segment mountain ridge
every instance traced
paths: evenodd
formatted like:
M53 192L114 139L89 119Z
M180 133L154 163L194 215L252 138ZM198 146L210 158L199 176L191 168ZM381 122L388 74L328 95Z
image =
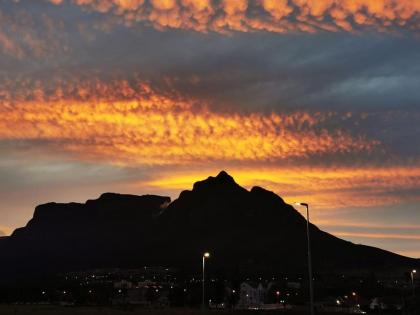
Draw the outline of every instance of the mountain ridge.
M98 199L88 200L84 203L49 203L35 207L34 216L25 227L16 229L11 236L0 240L0 250L5 258L0 263L0 272L6 270L9 276L14 274L49 273L98 267L130 267L142 265L164 265L196 271L198 257L206 250L215 252L214 265L229 272L249 273L253 272L268 273L274 270L294 271L306 269L306 220L302 215L275 193L257 186L249 190L242 187L227 173L223 171L217 175L195 183L192 190L183 190L173 202L169 197L153 195L135 195L104 193ZM418 265L420 261L380 249L363 245L357 245L329 234L310 223L311 240L315 270L340 269L371 269Z

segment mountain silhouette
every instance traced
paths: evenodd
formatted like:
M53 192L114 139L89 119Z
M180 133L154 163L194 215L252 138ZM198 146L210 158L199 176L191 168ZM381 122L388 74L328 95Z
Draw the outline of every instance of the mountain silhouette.
M11 236L0 239L0 274L3 279L14 279L18 276L51 274L59 272L109 267L132 268L146 265L174 267L194 272L199 268L202 253L207 250L213 252L212 267L227 272L269 274L287 272L300 272L306 269L307 242L306 237L306 220L292 206L287 204L277 194L259 187L254 187L249 191L238 185L230 175L223 171L216 176L195 183L191 191L185 190L172 203L169 197L150 195L137 196L107 193L94 200L88 200L85 204L75 203L64 204L50 203L36 207L33 217L25 227L15 230ZM372 270L410 267L419 265L419 261L376 248L352 243L333 236L311 224L310 228L314 267L315 271L330 270Z

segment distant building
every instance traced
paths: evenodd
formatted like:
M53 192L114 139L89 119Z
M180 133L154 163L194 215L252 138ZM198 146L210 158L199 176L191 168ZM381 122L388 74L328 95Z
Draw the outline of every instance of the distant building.
M168 300L169 293L167 287L166 289L159 283L150 280L136 282L124 280L119 280L121 281L114 282L114 295L112 299L112 304L117 305L127 304L149 306L154 305L154 307L165 307L169 305L169 298Z
M288 281L286 285L287 285L287 288L295 289L297 290L301 288L301 283L299 282L292 282Z
M251 283L243 282L240 286L240 296L238 304L239 309L240 308L250 308L259 307L264 304L265 300L266 289L264 287L260 282L258 285L252 285Z
M129 289L133 288L134 284L130 281L128 281L123 279L118 281L117 281L113 283L114 288L119 289Z
M403 303L400 297L390 296L388 297L384 297L376 298L372 299L371 304L370 302L369 308L372 310L386 310L399 311L403 309Z

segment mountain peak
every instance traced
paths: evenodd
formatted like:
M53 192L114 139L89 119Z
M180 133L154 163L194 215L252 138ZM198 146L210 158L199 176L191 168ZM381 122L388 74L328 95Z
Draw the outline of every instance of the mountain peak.
M232 176L229 175L226 171L222 170L223 171L220 171L218 175L216 177L217 179L227 182L235 183L235 182Z
M215 192L220 191L220 189L225 190L233 190L231 189L237 190L239 187L242 191L243 188L238 185L235 181L232 176L230 176L226 171L222 171L215 177L211 176L204 180L196 182L193 186L193 191L197 192L198 191L207 191L209 190Z

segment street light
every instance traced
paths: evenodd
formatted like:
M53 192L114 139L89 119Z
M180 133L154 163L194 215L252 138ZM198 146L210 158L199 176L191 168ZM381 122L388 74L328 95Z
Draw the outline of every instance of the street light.
M307 244L308 254L307 252L308 260L308 268L309 284L310 304L310 315L314 315L314 297L313 286L312 265L311 250L310 235L309 224L310 226L309 211L309 207L308 203L294 203L297 205L306 207L307 222Z
M210 253L209 252L205 252L202 257L202 308L203 310L206 308L205 305L205 261L210 257Z
M355 298L356 306L360 307L358 306L359 304L359 297L357 293L353 291L352 294L352 296Z
M414 281L414 277L416 273L416 272L415 268L414 270L412 270L410 274L411 274L412 290L413 297L415 297L415 288Z

